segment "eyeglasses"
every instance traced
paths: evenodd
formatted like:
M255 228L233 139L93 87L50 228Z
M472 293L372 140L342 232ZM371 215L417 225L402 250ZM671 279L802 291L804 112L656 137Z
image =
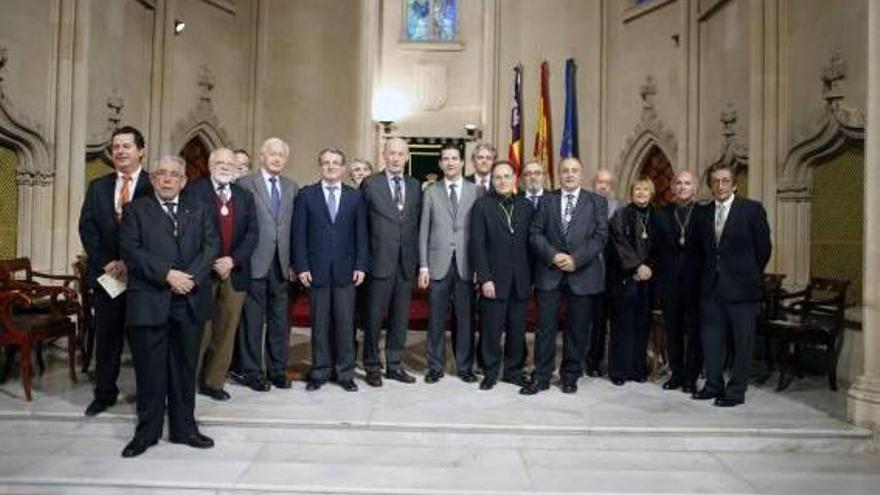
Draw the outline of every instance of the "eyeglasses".
M184 174L177 172L162 169L152 172L152 176L153 175L159 178L164 178L169 177L175 179L180 179L184 177Z

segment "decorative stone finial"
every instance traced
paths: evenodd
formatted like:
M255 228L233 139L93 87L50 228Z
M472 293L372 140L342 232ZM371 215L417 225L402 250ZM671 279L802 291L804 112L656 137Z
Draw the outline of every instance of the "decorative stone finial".
M200 89L200 103L210 103L212 98L211 93L215 85L214 77L210 70L206 65L202 65L199 69L197 80L197 83Z
M738 118L738 114L735 106L732 102L728 102L722 110L720 120L723 125L722 134L727 140L736 134L736 132L733 128Z
M831 58L829 65L822 69L821 79L823 83L823 97L829 106L837 106L844 97L841 83L846 77L846 64L840 51L836 49Z
M654 102L653 98L657 93L656 83L654 77L651 75L646 75L645 83L640 86L639 93L643 101L643 110L654 110Z

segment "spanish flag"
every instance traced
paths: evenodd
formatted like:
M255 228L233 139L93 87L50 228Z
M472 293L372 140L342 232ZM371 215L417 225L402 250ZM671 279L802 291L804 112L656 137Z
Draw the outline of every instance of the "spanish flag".
M514 95L511 112L511 142L509 146L508 157L509 161L514 165L514 172L518 176L520 171L523 152L522 127L522 115L521 111L522 105L522 65L518 64L514 69L515 74L514 85Z
M549 90L548 80L549 76L549 69L548 64L545 60L541 65L540 81L540 90L538 102L536 132L533 155L542 165L549 180L550 187L552 188L554 184L553 147L552 140L552 123L550 107Z

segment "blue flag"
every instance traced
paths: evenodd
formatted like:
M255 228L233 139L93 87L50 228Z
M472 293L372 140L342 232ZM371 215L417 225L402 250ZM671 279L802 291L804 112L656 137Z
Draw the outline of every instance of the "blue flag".
M566 96L564 124L564 128L561 142L560 153L561 158L572 157L579 158L578 129L577 99L576 86L576 65L573 58L569 58L566 62L565 76Z

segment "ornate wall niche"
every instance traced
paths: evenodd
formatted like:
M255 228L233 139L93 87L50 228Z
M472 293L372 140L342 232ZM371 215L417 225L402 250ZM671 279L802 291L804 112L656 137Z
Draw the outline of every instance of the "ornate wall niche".
M228 133L221 124L212 103L212 91L215 85L214 78L211 72L206 66L202 66L199 72L197 83L200 89L199 100L195 109L177 123L172 134L172 149L179 153L186 144L196 138L200 140L211 150L221 147L230 146L232 141Z

